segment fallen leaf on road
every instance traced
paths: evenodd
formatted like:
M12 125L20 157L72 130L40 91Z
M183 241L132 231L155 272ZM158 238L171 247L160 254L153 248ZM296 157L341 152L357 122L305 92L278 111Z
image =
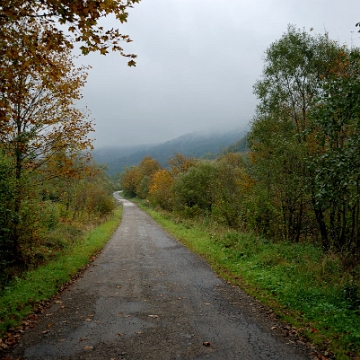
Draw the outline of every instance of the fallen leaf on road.
M319 353L316 355L318 359L322 360L326 360L328 359L321 354Z
M119 313L115 315L117 316L122 316L123 314L123 312L119 312Z
M136 332L136 334L142 334L144 332L138 331L140 332Z
M119 285L119 286L116 287L119 288L119 289L123 287Z
M88 339L87 337L83 337L85 338L80 338L80 341L84 341Z
M159 316L157 315L148 315L149 317L154 318L159 318Z
M211 344L210 342L203 342L203 346L209 347Z
M84 349L86 351L92 350L93 348L93 346L85 346Z
M116 334L121 337L125 335L126 334L120 333Z
M124 318L128 318L132 316L130 315L125 315Z
M45 330L41 332L44 334L46 334L50 332L49 330Z

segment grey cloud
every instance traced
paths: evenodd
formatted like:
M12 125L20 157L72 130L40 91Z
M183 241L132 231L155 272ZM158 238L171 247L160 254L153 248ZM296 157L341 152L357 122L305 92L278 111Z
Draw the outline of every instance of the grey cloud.
M127 68L125 59L116 54L109 54L104 57L94 53L77 61L92 65L81 106L88 105L96 122L96 146L121 145L162 142L189 132L216 128L247 127L254 113L256 100L252 92L252 86L261 75L263 64L263 54L270 43L280 38L290 23L307 30L313 27L315 32L322 33L327 30L333 39L359 46L359 37L355 23L360 20L360 6L358 0L307 0L299 1L277 0L255 0L251 1L229 0L144 0L131 11L128 24L118 26L122 32L130 34L134 42L124 45L125 51L138 53L137 68ZM107 26L118 27L112 18L107 18Z

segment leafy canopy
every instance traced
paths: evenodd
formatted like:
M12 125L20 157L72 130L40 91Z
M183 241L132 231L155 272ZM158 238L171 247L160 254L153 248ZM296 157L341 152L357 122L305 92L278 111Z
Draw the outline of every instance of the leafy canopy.
M122 23L126 22L128 17L127 9L131 7L141 0L127 0L125 1L111 0L30 0L26 1L20 0L2 0L0 7L0 44L2 48L14 35L11 29L11 25L16 24L25 19L37 19L44 25L52 25L51 36L42 39L54 44L55 47L64 46L72 47L72 41L80 42L82 53L87 54L94 51L98 51L102 54L108 53L108 48L118 52L123 56L131 58L128 63L129 66L135 66L135 54L125 54L122 47L118 45L120 41L130 42L131 40L128 35L121 34L118 29L105 29L99 25L99 21L103 18L109 15L113 15ZM67 26L67 33L63 32L64 26Z

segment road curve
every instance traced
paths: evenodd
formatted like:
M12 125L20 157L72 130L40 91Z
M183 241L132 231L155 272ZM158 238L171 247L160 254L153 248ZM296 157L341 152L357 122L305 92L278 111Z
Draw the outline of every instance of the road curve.
M273 320L265 318L266 313L259 305L240 290L226 284L218 278L204 261L189 251L161 229L150 217L128 201L115 194L124 207L122 222L100 256L92 264L82 277L61 294L46 312L40 316L34 328L27 330L7 359L75 359L136 360L209 359L219 360L236 359L246 360L271 359L301 360L309 359L305 349L283 337L272 335L275 326Z

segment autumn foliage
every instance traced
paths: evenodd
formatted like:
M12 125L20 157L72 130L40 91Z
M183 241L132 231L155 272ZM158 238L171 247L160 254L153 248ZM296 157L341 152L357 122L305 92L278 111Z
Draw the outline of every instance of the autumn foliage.
M130 0L122 3L115 0L95 1L78 1L36 0L32 1L4 0L0 6L0 170L2 183L0 213L1 217L0 244L0 283L14 273L42 262L61 242L53 233L65 228L60 222L79 223L94 221L111 212L114 206L111 196L112 186L98 166L90 162L89 151L92 147L89 135L94 129L87 109L80 111L75 105L81 97L81 89L85 84L89 67L75 67L72 50L77 42L83 54L96 51L105 54L111 49L129 58L129 66L135 65L134 54L125 54L119 42L131 42L129 36L121 34L118 29L105 29L97 23L103 17L113 15L122 23L127 20L127 9L139 0Z
M168 210L172 209L172 196L171 189L174 179L169 171L165 169L161 169L154 173L151 177L149 187L149 197L153 203L158 204L162 208Z
M154 160L147 157L137 166L126 169L121 175L121 185L126 195L139 197L150 200L150 203L168 211L174 211L186 217L209 216L216 221L238 228L243 228L245 224L242 214L243 208L243 200L242 191L247 185L249 177L245 174L245 162L241 154L228 153L215 161L196 160L192 157L186 157L181 154L176 154L168 161L169 169L160 169L145 176L141 169L147 164L154 164ZM148 185L146 193L141 186L145 181ZM153 171L156 166L152 166Z
M24 38L23 33L16 34L16 27L23 22L37 22L42 28L47 29L44 36L38 39L37 43L42 46L51 46L55 49L67 47L72 49L74 41L79 42L83 54L88 54L89 52L98 51L102 54L106 54L108 50L117 51L123 56L130 58L128 65L134 67L136 55L132 54L126 54L120 44L122 42L129 42L131 41L128 35L123 34L116 28L106 29L99 25L99 21L103 18L110 15L114 16L121 23L126 22L128 17L127 10L141 0L128 0L124 1L110 0L101 0L97 1L87 0L83 1L79 0L68 0L64 1L54 0L30 0L26 1L18 0L2 0L0 7L0 40L1 44L0 48L11 56L14 50L14 59L16 59L18 49L11 49L6 45L13 45L13 39L17 37ZM67 34L63 30L63 26L67 27Z

